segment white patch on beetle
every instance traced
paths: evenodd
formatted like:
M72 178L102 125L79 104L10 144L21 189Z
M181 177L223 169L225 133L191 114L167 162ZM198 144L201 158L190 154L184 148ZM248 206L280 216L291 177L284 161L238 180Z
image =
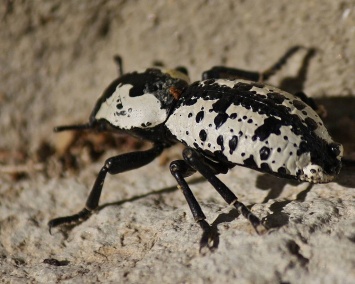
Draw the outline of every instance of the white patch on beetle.
M129 129L137 127L140 128L149 128L154 127L162 123L166 120L167 116L166 110L162 109L160 101L152 94L146 93L140 96L132 97L129 95L130 91L133 86L129 84L122 85L118 85L114 93L103 102L100 107L95 116L96 120L105 119L112 125L121 129Z

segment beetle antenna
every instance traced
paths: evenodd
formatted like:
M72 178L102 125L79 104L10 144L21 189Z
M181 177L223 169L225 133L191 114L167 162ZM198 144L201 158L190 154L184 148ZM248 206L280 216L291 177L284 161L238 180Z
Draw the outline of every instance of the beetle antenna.
M123 74L123 68L122 57L118 55L115 55L114 58L114 60L116 64L118 69L118 74L120 78Z
M54 133L55 132L58 132L72 130L81 130L90 129L92 128L92 124L88 123L87 124L71 125L58 126L53 128Z

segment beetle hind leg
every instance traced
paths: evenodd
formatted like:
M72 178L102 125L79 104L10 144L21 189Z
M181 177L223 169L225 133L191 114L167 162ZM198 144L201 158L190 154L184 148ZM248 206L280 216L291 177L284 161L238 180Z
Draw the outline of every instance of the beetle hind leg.
M243 203L239 202L236 196L221 180L216 177L216 174L213 169L200 154L196 151L190 148L186 148L183 153L183 156L186 162L194 169L202 174L211 184L223 198L227 203L233 205L238 211L242 215L247 219L248 219L258 234L264 234L267 230L258 217L255 216Z
M286 52L276 63L262 72L244 70L240 69L221 66L216 66L209 70L204 72L202 76L202 80L211 79L228 79L232 80L239 79L244 79L256 82L262 82L267 80L271 77L285 65L289 58L293 56L296 52L303 48L302 46L294 46L289 49Z

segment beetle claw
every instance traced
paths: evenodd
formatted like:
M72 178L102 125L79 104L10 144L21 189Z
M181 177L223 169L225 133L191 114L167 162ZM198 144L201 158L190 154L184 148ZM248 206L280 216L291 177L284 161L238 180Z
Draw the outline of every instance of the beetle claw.
M200 254L204 255L209 251L213 252L218 246L219 242L219 234L217 228L208 224L205 220L202 220L198 222L202 229L203 229L203 233L200 242L200 248L199 250Z
M254 228L258 235L265 235L268 231L268 230L262 223L260 223L256 225L255 224Z

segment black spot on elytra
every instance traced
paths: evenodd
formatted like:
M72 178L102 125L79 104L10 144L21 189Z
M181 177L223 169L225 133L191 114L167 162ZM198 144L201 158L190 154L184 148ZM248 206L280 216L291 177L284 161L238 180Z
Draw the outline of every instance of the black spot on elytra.
M278 168L277 172L281 175L286 175L287 172L286 169L287 168L281 167L279 168Z
M227 96L222 97L214 103L212 105L213 111L219 113L225 113L228 108L231 104L233 100L233 96L231 95Z
M188 118L190 118L194 115L191 113L190 113L188 114Z
M127 114L126 111L123 110L119 112L116 112L116 115L119 116L125 116Z
M235 84L233 88L241 91L250 91L252 89L253 85L240 82L236 83L238 84Z
M233 113L228 117L231 119L236 119L237 117L237 113Z
M293 100L293 105L294 105L296 109L301 110L303 110L306 106L306 104L299 100Z
M256 138L259 138L260 141L264 141L265 140L272 134L280 135L281 134L280 127L285 124L280 120L273 117L269 117L264 120L264 124L260 126L255 130L255 134L253 138L253 140L256 140Z
M269 148L265 146L261 148L259 152L260 154L260 159L263 160L267 160L270 155L270 148Z
M318 128L318 125L312 118L308 117L305 120L305 122L307 125L312 131Z
M217 138L217 143L221 148L222 151L224 151L224 147L223 142L224 144L224 139L222 135L219 135Z
M261 163L260 168L263 172L269 173L273 172L268 163Z
M267 97L272 100L278 104L282 104L285 99L285 96L281 94L272 92L273 93L269 93L268 92Z
M143 128L151 126L152 123L150 122L146 122L148 123L142 123L141 126Z
M199 133L199 138L200 136L201 141L206 141L207 137L207 134L205 130L201 130Z
M214 122L216 129L220 128L225 122L228 118L228 114L224 113L220 113L215 117Z
M204 117L204 111L201 111L197 113L196 118L196 123L198 123L202 121Z
M237 148L238 142L238 137L234 135L233 136L229 141L230 154L232 155L236 148Z

